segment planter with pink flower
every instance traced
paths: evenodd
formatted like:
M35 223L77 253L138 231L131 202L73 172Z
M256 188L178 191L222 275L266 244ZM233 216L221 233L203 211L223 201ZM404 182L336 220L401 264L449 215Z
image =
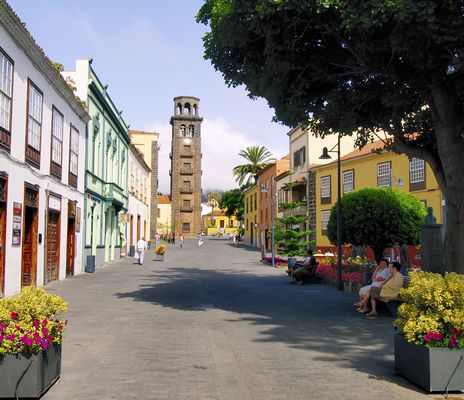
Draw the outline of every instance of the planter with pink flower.
M59 378L61 371L61 348L64 328L67 322L59 316L67 310L67 303L59 296L49 294L43 288L27 287L17 296L0 299L0 398L39 398Z
M164 259L164 255L166 250L166 246L162 245L157 245L154 250L155 254L155 261L163 261Z
M395 367L400 374L424 389L431 392L455 391L464 390L464 276L453 273L448 273L444 275L422 272L410 273L410 282L408 287L401 289L400 293L403 303L398 310L398 318L394 321L399 333L395 335Z

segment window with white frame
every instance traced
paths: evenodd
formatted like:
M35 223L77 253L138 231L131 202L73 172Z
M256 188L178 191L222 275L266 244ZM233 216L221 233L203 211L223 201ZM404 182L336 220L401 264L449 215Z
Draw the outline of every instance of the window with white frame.
M52 161L60 166L62 162L62 151L63 133L63 129L64 119L62 114L55 108L53 108L52 117L52 138L51 142L52 154Z
M381 163L377 164L377 175L378 187L391 187L391 165L390 161L385 163Z
M12 92L13 70L13 64L11 60L0 50L0 127L9 132L11 123L11 106Z
M343 189L343 193L348 193L354 190L354 170L350 170L348 171L344 171L342 174Z
M327 230L328 223L330 219L331 211L329 210L324 210L326 211L321 211L321 223L322 231L324 232L328 231Z
M78 175L78 164L79 142L79 133L77 129L73 126L71 126L70 135L70 173L71 173L76 176Z
M410 163L410 183L419 183L424 181L425 179L425 164L423 159L415 158L411 158Z
M321 202L324 203L330 202L331 194L331 176L324 176L322 177L321 178Z
M29 91L28 96L29 100L28 107L28 127L27 144L39 152L40 150L41 131L42 123L43 95L30 81L29 81Z

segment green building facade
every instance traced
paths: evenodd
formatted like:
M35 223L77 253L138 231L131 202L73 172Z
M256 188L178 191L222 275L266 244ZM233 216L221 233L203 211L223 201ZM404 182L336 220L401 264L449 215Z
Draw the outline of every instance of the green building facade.
M84 220L82 224L84 231L84 262L90 258L86 256L93 256L97 265L119 258L123 237L125 216L128 206L127 178L128 174L128 152L130 141L128 128L107 92L107 87L98 78L92 67L92 60L76 60L76 72L65 72L68 82L76 86L76 95L86 102L88 112L91 118L87 126L86 143L86 165L84 215Z

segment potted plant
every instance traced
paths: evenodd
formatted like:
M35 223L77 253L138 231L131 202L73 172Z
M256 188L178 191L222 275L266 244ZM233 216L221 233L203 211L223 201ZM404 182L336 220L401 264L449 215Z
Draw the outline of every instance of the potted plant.
M163 245L158 245L157 247L156 245L154 252L155 250L155 260L158 261L162 261L164 260L164 256L166 249L167 248Z
M453 273L447 273L443 276L439 274L424 272L410 273L410 282L408 287L401 289L400 293L403 303L398 310L398 317L394 322L399 331L395 338L395 367L399 373L418 385L429 391L464 390L464 276Z
M67 304L60 296L48 294L43 288L25 287L18 296L0 299L0 398L38 398L59 378L61 370L61 351L62 337L67 321L58 317L67 310Z

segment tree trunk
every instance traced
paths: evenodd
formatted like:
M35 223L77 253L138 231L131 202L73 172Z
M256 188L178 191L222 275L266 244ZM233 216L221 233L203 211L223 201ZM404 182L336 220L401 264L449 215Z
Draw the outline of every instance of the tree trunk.
M463 210L464 206L464 187L461 187L458 193L457 191L455 201L447 200L447 227L446 231L443 251L444 257L444 264L440 266L440 272L443 273L446 271L464 274L464 214Z

